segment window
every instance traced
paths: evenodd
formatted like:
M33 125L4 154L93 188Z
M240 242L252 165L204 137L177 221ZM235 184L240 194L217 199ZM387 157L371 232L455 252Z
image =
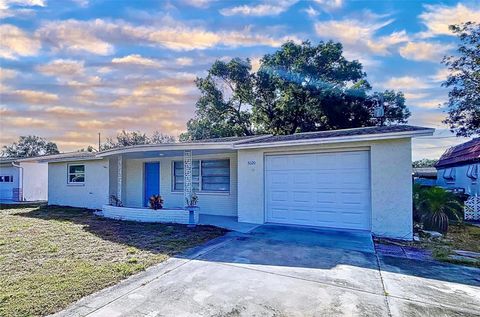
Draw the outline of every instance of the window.
M455 182L455 169L453 168L449 168L445 169L443 174L443 178L446 179L447 183L450 183Z
M85 165L69 165L68 168L68 183L72 183L76 184L79 183L81 184L85 182Z
M175 161L174 164L174 188L172 188L176 191L183 191L184 189L184 166L183 161ZM200 184L199 161L197 160L192 162L192 187L193 191L199 191L200 185Z
M230 167L229 160L202 160L201 165L201 176L202 190L207 191L215 191L228 192L230 189Z
M230 192L230 162L227 158L222 160L194 160L192 163L192 186L194 191L207 192ZM183 191L184 187L184 176L183 161L175 161L173 165L173 191Z
M469 165L468 168L467 173L467 177L471 178L472 181L476 181L478 177L478 165L476 164L472 164L474 165Z
M4 182L4 176L0 176L0 182Z
M4 176L4 182L10 182L10 176Z

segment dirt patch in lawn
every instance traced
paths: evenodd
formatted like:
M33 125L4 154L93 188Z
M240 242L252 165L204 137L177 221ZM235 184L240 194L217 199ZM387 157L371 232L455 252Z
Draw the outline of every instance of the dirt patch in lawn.
M171 256L224 234L225 230L211 226L198 226L194 228L188 228L184 225L164 224L154 224L108 220L94 215L91 210L67 207L22 205L21 206L1 205L0 212L0 316L41 316L57 312L82 297L109 286L152 265L166 260Z
M414 252L416 248L422 255L444 262L476 267L480 267L480 259L477 254L480 253L480 227L465 223L463 224L450 224L447 234L439 238L434 238L426 236L420 235L421 241L398 241L387 239L375 239L378 250L386 249L380 252L403 254L408 257L408 252L412 253L412 256L416 256ZM380 245L393 245L397 247L398 253L394 247L383 247ZM457 252L462 251L471 251L469 252Z

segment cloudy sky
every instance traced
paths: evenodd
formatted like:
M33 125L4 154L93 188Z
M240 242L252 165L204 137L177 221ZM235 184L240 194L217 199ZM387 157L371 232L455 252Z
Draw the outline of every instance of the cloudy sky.
M64 152L96 144L98 131L103 137L114 136L118 130L140 130L149 133L155 130L176 136L185 130L185 123L193 114L198 93L193 82L196 76L203 76L214 60L236 57L250 58L255 69L262 54L272 52L287 40L316 42L331 39L343 43L346 57L361 61L375 90L394 89L404 91L412 116L409 123L437 128L436 136L414 141L414 159L439 156L448 146L466 141L452 136L442 123L445 113L439 105L446 101L447 91L440 85L448 73L440 62L444 54L454 54L457 41L448 30L448 25L465 21L480 21L480 1L368 1L322 0L303 1L289 0L242 1L198 0L157 1L81 0L0 0L0 145L11 143L20 135L33 134L55 141Z

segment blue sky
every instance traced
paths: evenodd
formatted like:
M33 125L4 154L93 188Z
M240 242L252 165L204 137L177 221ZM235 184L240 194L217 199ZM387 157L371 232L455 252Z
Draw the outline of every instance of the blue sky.
M262 55L275 51L283 42L309 40L314 43L324 40L340 41L344 45L345 57L361 61L374 90L393 89L404 91L412 116L408 123L437 128L436 136L415 141L413 158L438 157L448 146L466 141L452 136L442 122L446 112L440 106L446 99L448 91L440 85L449 73L441 63L442 56L455 53L457 41L448 30L448 24L480 20L480 1L362 1L328 0L297 1L293 0L259 1L181 0L176 1L50 0L0 0L0 37L1 97L0 104L1 128L0 145L11 143L20 135L35 134L55 141L63 152L95 145L98 131L103 137L114 136L118 130L139 130L150 133L156 130L176 136L185 130L185 123L193 114L198 93L192 80L203 75L216 59L228 60L233 57L250 58L255 69Z

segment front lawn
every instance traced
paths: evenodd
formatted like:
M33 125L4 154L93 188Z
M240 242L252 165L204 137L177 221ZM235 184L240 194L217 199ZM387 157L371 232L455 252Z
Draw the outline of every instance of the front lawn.
M480 260L468 259L462 258L455 254L454 250L470 251L480 253L480 227L475 226L468 224L458 225L460 224L451 224L445 237L440 239L433 239L430 241L421 243L426 247L432 250L434 258L441 261L471 266L480 267Z
M0 209L0 317L19 316L41 316L57 312L82 297L111 285L154 264L164 261L173 255L224 234L225 230L210 226L198 226L192 229L183 225L138 223L109 220L93 215L91 210L66 207L48 206L22 206L2 205Z

